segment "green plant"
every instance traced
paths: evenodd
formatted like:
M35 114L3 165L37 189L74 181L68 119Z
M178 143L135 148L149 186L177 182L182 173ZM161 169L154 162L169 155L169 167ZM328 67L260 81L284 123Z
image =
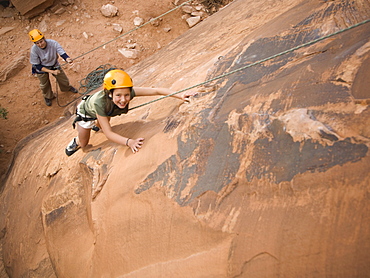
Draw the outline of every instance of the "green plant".
M0 106L0 118L8 119L7 118L8 111L4 108Z

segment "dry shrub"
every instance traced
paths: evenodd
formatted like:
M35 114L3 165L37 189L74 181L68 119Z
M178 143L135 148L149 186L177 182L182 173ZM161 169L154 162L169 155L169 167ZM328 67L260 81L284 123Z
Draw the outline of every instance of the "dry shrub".
M233 1L234 0L202 0L201 3L206 9L209 14L212 14L218 11L219 9Z

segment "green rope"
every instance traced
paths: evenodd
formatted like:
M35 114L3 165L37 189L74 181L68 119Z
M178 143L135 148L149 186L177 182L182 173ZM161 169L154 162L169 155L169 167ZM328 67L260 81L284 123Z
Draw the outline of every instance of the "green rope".
M83 79L79 81L80 86L79 89L80 96L67 103L63 105L59 104L58 91L56 90L56 96L57 103L59 107L65 107L69 105L75 101L81 98L92 91L100 87L103 83L104 77L106 73L113 69L117 69L118 68L109 64L105 64L100 66L91 72ZM57 87L57 80L55 86Z
M113 69L117 69L118 68L109 64L105 64L100 66L93 71L89 73L86 77L79 82L80 86L80 94L85 95L90 92L100 87L103 83L105 74L111 70Z
M215 77L198 84L189 87L175 92L165 96L163 96L153 100L134 107L128 110L132 110L155 102L163 99L180 93L194 88L211 82L225 77L250 67L254 66L283 55L294 51L301 48L311 45L328 38L338 34L349 30L370 22L370 19L364 21L351 26L340 30L330 34L311 41L297 46L287 50L260 60L229 72Z

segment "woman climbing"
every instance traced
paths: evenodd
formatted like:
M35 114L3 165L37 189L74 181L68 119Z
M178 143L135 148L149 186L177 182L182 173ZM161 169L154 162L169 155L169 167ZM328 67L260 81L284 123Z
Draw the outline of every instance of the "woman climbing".
M138 152L144 142L144 138L138 138L134 139L122 136L112 131L110 123L110 118L116 116L127 113L129 109L129 102L136 96L168 95L174 92L169 89L161 88L133 87L133 83L129 75L121 69L115 69L108 72L104 77L103 90L96 93L83 99L77 108L77 115L74 122L74 126L77 122L78 137L73 138L65 150L66 154L69 156L76 152L79 148L84 147L89 143L91 129L95 128L99 126L108 139L119 144L128 146L134 153ZM186 101L188 98L197 94L196 92L184 92L180 95L174 95L172 96Z

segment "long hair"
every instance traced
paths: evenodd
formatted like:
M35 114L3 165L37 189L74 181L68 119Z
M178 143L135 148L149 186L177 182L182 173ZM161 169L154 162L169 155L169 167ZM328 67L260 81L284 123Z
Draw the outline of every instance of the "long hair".
M105 100L105 111L106 115L110 116L110 115L113 111L114 107L114 103L112 99L114 89L109 90L105 89L104 88Z

